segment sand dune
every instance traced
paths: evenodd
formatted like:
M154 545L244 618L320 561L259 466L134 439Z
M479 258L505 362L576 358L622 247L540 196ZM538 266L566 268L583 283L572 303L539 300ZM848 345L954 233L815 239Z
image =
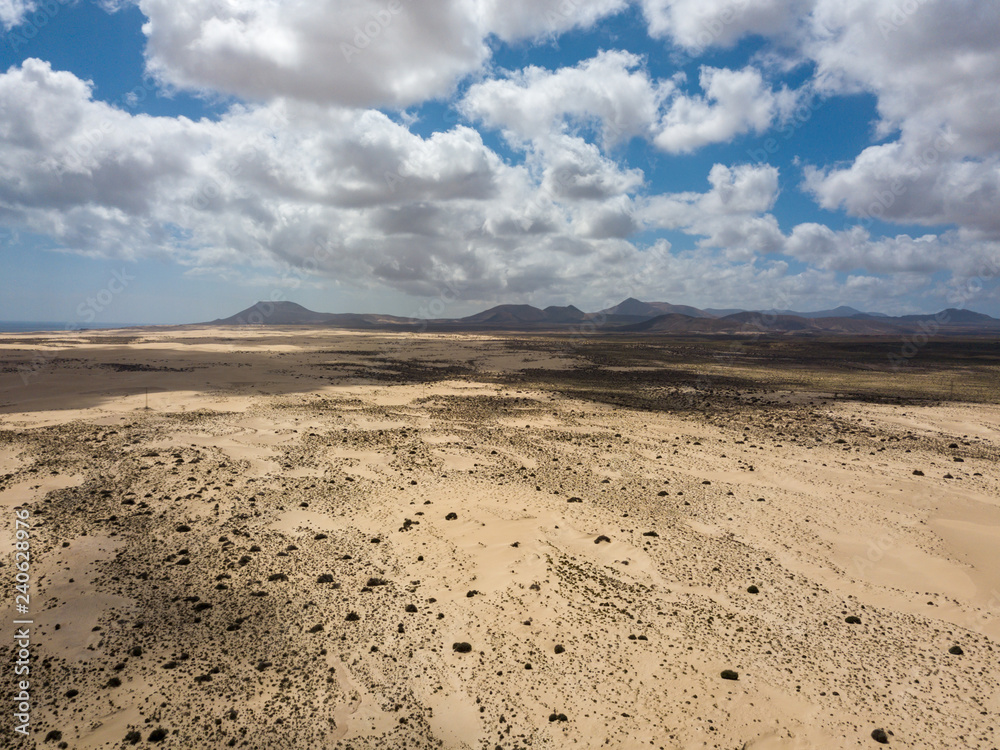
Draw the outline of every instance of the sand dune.
M72 748L140 747L357 748L740 748L794 750L875 747L873 729L890 730L889 746L905 748L996 748L1000 742L1000 592L995 553L1000 546L1000 405L919 399L887 404L764 382L700 384L665 379L685 362L604 361L576 342L491 336L204 329L107 333L74 340L10 335L0 343L0 499L4 570L12 570L13 507L29 507L33 514L34 738L40 748L53 730ZM37 348L57 352L25 385L15 371ZM5 724L4 746L19 742Z

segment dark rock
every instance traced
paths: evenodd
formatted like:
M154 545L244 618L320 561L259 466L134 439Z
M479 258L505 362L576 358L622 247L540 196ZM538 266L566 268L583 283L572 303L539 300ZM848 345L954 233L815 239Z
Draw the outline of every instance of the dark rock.
M739 676L737 672L732 670L727 669L722 671L721 674L722 679L735 681L739 679Z
M747 588L747 592L751 594L758 594L759 590L757 586L753 585L752 585Z
M845 622L849 624L861 624L861 618L852 615L845 618Z
M456 520L458 517L456 513L452 512L451 512L446 515L445 520L451 521L452 520Z
M453 644L453 650L458 653L468 653L472 651L472 645L466 642L458 642Z
M871 734L872 739L881 744L888 744L889 740L886 731L882 729L874 729Z
M954 655L963 655L964 653L963 649L958 645L953 645L949 650L949 654Z

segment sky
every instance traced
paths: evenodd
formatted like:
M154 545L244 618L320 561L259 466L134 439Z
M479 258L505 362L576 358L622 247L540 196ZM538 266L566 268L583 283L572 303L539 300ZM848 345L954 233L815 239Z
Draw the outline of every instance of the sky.
M964 307L1000 318L1000 4L991 0L73 0L0 0L0 320L189 324L229 316L259 300L290 300L323 312L377 312L416 317L459 317L499 303L572 304L592 312L630 298L718 308L818 310L842 305L894 315Z

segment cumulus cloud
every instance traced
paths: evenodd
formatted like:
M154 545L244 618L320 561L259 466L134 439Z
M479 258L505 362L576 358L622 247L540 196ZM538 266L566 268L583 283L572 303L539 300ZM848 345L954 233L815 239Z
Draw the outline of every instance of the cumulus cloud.
M606 51L573 67L552 71L532 66L502 79L493 79L471 86L460 106L470 119L482 121L487 127L502 130L512 143L543 142L553 134L591 128L599 133L606 147L638 135L650 139L662 150L672 153L687 153L712 143L724 142L749 131L762 132L791 102L786 92L776 95L753 66L738 70L703 67L698 81L703 94L685 95L678 90L676 80L651 80L636 54Z
M811 0L642 0L641 4L651 36L668 37L678 45L691 51L700 52L712 46L730 47L746 35L775 36L788 33L796 26L802 11L811 5Z
M346 3L335 0L292 0L280 3L264 0L201 2L194 0L140 0L139 6L148 19L143 28L148 40L146 53L149 70L167 84L182 88L226 92L252 100L283 97L356 106L405 105L448 94L457 79L478 68L489 56L476 14L465 1L451 0L430 3L417 0L364 0Z
M988 237L1000 238L1000 220L995 209L1000 193L1000 127L1000 51L994 42L1000 31L1000 10L995 4L966 0L901 4L884 0L851 6L824 0L814 10L812 35L803 48L817 62L816 87L831 94L867 91L876 95L879 115L878 134L894 140L864 149L849 166L808 168L806 175L808 188L824 208L843 209L867 222L872 218L923 225L955 225Z
M769 126L776 112L776 99L765 83L759 71L749 67L738 71L703 67L700 74L700 85L705 94L701 96L680 96L674 99L662 120L654 142L662 150L673 153L686 153L711 143L725 142L740 134L750 131L761 132Z
M475 4L481 19L482 28L506 41L555 36L575 28L588 28L601 19L624 10L628 5L628 0L592 0L582 3L571 0L479 0Z
M766 212L772 208L779 192L777 168L765 165L741 165L734 167L715 164L709 174L710 189L704 193L683 193L655 196L646 200L639 214L647 227L679 230L701 237L701 247L723 249L731 259L751 260L761 253L772 253L781 250L784 239L776 219Z
M360 285L380 284L413 294L437 294L445 283L460 283L470 294L493 295L596 280L603 260L624 254L637 259L638 249L620 239L628 228L611 218L628 210L621 197L641 184L641 173L620 169L591 144L566 135L552 150L553 157L528 166L509 166L484 144L478 132L463 125L423 139L379 112L280 100L258 107L235 106L217 121L132 115L92 98L91 84L37 59L0 75L0 107L17 115L0 122L0 209L6 222L51 237L57 247L112 257L165 256L196 268L242 265L308 265L325 275ZM606 217L584 232L579 225L589 210Z
M8 29L20 24L27 14L35 10L37 6L32 0L0 0L0 24Z
M139 0L139 6L148 19L143 29L148 39L147 61L150 71L169 85L193 90L220 91L253 100L283 97L354 106L406 106L449 94L459 79L479 69L490 56L486 38L493 34L506 41L558 35L574 28L586 27L626 6L626 0L599 0L583 4L555 0L503 2L499 0L289 0L278 3L271 0L219 0L209 3L192 0Z
M907 140L867 148L847 168L806 169L806 186L822 206L831 210L843 209L869 225L873 219L930 226L953 225L980 232L985 236L1000 237L1000 218L995 210L1000 200L1000 161L994 156L982 159L962 158L955 152L957 141L953 134L943 134L931 141L915 143Z
M555 133L567 132L574 126L594 126L601 134L605 144L613 144L633 136L646 135L657 118L662 100L673 87L673 83L654 83L642 68L642 58L627 51L604 52L573 67L552 71L532 66L503 78L488 80L471 86L461 104L463 112L470 118L481 121L488 127L505 131L513 142L540 141Z
M194 273L289 263L350 283L432 295L452 281L480 299L569 294L585 300L608 283L608 273L636 277L636 293L706 304L730 294L734 304L747 304L752 289L763 306L784 308L776 294L839 301L910 294L934 272L969 276L1000 248L1000 50L1000 10L984 0L870 0L639 0L651 34L694 54L757 34L769 42L737 70L703 66L696 85L650 76L644 57L614 49L554 70L533 67L497 74L488 64L495 41L553 39L622 11L628 0L468 0L246 1L134 0L146 16L148 68L164 85L241 99L214 122L131 114L93 99L91 84L32 59L0 76L0 216L5 225L52 237L53 246L107 256L161 255L182 262ZM780 192L778 171L766 166L714 165L705 191L648 195L658 178L626 164L623 145L638 137L671 156L765 131L786 114L797 96L773 81L801 62L809 78L803 89L829 98L868 92L878 107L871 143L847 161L806 166L803 186L822 208L856 217L861 226L838 231L812 222L782 229L772 212ZM457 106L471 122L425 137L371 107L401 108L452 95L459 83L480 75ZM658 265L634 239L645 231L675 231L695 238L684 252L661 245ZM0 0L0 23L10 28L34 8L30 0ZM906 224L909 235L873 237L873 219ZM493 152L476 128L500 130L512 151ZM103 0L110 10L129 0Z
M885 0L850 4L832 0L819 0L812 15L810 33L802 48L816 64L817 87L834 94L862 90L876 94L882 121L880 131L886 135L899 131L905 140L918 141L929 139L946 130L957 135L960 150L969 155L989 153L1000 148L1000 97L1000 51L995 42L1000 30L1000 8L995 3L976 0L929 0L907 3Z

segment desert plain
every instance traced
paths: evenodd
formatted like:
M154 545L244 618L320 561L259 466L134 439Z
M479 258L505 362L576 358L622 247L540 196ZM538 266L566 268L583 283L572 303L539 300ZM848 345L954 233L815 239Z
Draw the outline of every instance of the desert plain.
M31 511L32 728L23 739L5 714L0 745L13 748L628 748L790 750L891 747L996 749L1000 741L1000 350L995 340L934 339L899 364L900 341L351 332L331 329L186 327L0 336L0 558L5 589L14 590L15 509ZM14 690L13 594L2 608L5 692Z

